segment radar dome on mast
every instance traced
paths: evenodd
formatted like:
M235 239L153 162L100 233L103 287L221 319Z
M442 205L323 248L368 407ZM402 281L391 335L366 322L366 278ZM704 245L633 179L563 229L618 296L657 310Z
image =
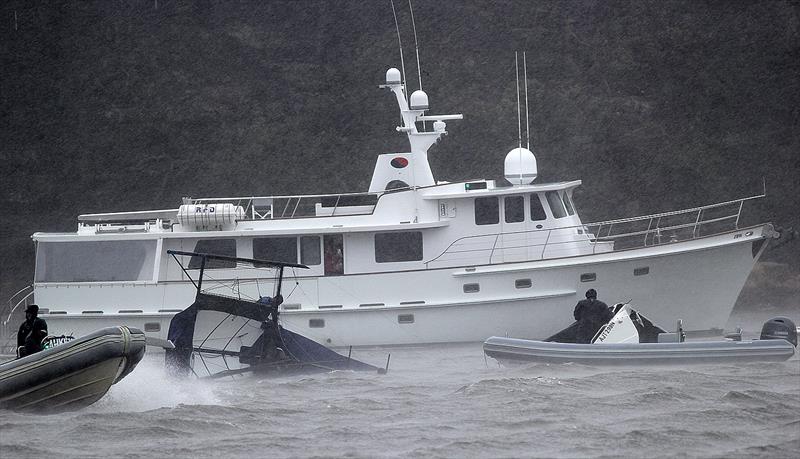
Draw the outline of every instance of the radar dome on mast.
M386 84L389 85L402 84L401 73L398 69L394 68L389 68L386 73Z
M514 185L523 185L532 183L537 176L538 172L536 159L533 153L528 148L518 147L510 151L506 156L504 164L504 175L506 179Z
M410 110L428 110L429 106L427 94L421 90L417 90L412 93L410 100Z

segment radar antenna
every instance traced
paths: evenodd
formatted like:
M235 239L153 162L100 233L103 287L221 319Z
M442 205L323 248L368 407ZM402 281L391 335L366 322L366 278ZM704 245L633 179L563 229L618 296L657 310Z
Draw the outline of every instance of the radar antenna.
M416 30L413 12L413 9L411 0L408 0L412 23L413 31L414 32L415 46L417 65L418 71L419 85L419 89L422 90L421 71L419 55L419 50Z
M530 142L529 119L528 92L527 83L527 74L526 57L526 53L524 50L523 55L524 82L525 92L526 114L526 125L527 145L527 149L530 150Z
M515 52L515 65L516 87L517 104L518 124L518 133L519 149L522 145L521 140L521 125L520 102L519 78L518 65L518 52Z
M408 93L406 89L406 76L404 64L403 50L400 36L400 32L395 7L393 1L394 0L390 0L397 34L401 61L402 79L403 77L403 91L406 97L406 100L408 100Z

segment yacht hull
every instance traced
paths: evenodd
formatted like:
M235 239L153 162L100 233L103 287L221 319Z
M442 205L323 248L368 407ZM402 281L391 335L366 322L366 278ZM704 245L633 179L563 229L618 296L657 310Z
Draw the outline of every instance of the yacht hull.
M589 288L597 289L600 298L609 304L633 299L643 314L657 323L670 323L677 318L683 319L687 331L722 330L754 264L763 251L771 226L767 224L708 237L630 250L564 258L480 266L304 278L299 278L294 286L288 278L284 287L284 303L281 318L286 328L332 347L461 342L480 342L491 336L543 338L571 324L573 307ZM79 333L112 324L124 323L163 338L172 315L193 302L195 290L190 282L170 282L133 286L118 285L56 288L41 286L36 291L37 301L44 304L80 303L91 294L98 303L113 304L115 309L137 308L143 311L129 314L106 311L102 314L84 313L51 314L45 317L54 333ZM239 293L244 297L254 298L272 293L270 280L260 279L258 283L241 283Z

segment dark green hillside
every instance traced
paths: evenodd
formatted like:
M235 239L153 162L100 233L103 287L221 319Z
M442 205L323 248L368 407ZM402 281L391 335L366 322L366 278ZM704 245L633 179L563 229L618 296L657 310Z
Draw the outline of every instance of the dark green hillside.
M376 153L407 150L405 139L393 130L399 120L393 96L377 89L387 68L401 65L389 1L117 1L5 1L0 8L0 124L2 301L33 278L33 231L74 231L77 214L176 207L181 197L358 191L367 189ZM517 143L514 50L527 51L532 138L542 181L580 178L585 182L578 199L585 221L630 216L759 194L765 177L769 197L745 209L747 223L767 220L800 229L800 3L796 1L745 2L545 1L528 0L483 2L414 0L423 82L434 113L464 113L465 120L449 122L450 135L431 150L431 164L438 180L501 176L504 155ZM409 82L417 89L413 36L406 2L397 0ZM769 260L792 263L797 277L798 243L770 253Z

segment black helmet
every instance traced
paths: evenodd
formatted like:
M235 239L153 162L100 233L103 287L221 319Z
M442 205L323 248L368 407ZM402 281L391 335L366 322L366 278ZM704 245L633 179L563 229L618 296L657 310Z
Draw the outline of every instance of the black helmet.
M25 310L26 313L30 312L34 314L38 314L39 310L39 309L38 305L34 304L31 304L27 306Z
M587 299L596 299L597 297L597 293L595 289L591 289L587 290L585 295Z

